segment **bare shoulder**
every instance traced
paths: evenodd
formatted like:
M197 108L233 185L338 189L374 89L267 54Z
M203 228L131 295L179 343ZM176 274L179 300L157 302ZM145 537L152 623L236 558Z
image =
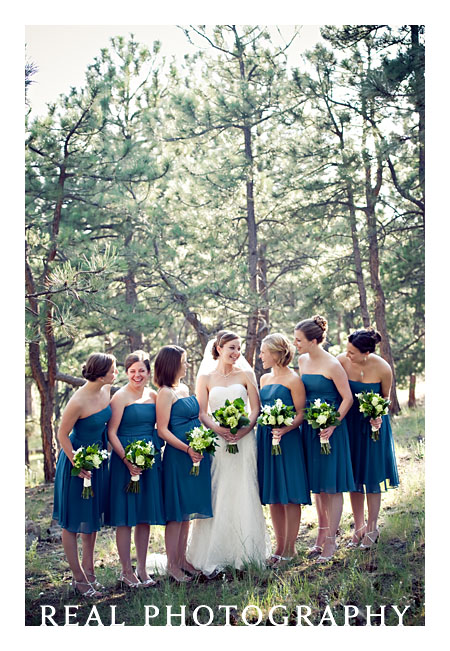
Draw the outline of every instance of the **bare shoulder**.
M260 387L262 387L268 382L269 378L273 377L271 372L267 372L260 377Z
M373 354L373 360L377 367L383 375L388 376L392 375L392 370L388 362L381 357L381 356Z
M303 385L303 381L302 381L300 376L294 371L290 369L290 373L286 375L285 380L287 386L291 389L302 386Z
M348 356L347 358L346 353L340 353L336 358L343 368L347 370L348 369L349 361Z
M332 377L342 377L345 373L344 366L342 362L332 355L330 353L327 362L327 369Z
M116 392L115 392L111 399L111 405L117 405L125 403L127 398L127 394L126 387L122 387Z

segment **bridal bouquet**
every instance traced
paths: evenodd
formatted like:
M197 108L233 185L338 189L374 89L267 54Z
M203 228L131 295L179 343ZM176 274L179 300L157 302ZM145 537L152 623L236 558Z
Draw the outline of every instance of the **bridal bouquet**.
M388 414L388 407L390 403L390 400L384 398L377 393L372 391L370 392L363 392L355 395L359 401L359 411L363 413L365 417L372 419ZM377 441L379 440L379 429L372 426L372 431L371 436L372 440Z
M106 449L99 450L98 445L95 444L91 446L81 447L75 451L73 458L73 466L71 470L71 476L78 476L81 470L86 470L90 471L94 469L98 469L104 460L108 458L108 453ZM83 480L82 499L88 499L94 495L91 483L91 479L84 478Z
M274 426L278 427L291 425L296 414L295 414L293 406L285 406L279 397L272 406L268 405L263 406L261 415L257 418L257 423L266 426ZM272 436L272 455L280 455L282 454L280 446Z
M214 419L221 425L230 429L231 434L235 434L241 428L249 425L250 421L245 410L245 404L243 398L238 398L231 402L227 399L223 407L220 408L213 412ZM226 451L232 454L238 453L239 451L236 443L227 443Z
M155 460L156 452L153 443L150 441L137 440L127 445L125 449L125 458L142 470L152 468ZM136 493L140 493L140 475L131 475L131 479L125 488L126 492Z
M322 430L332 426L338 426L342 423L338 418L340 414L339 413L334 406L320 400L318 397L308 408L305 408L305 418L312 428ZM319 453L329 455L331 452L331 447L329 441L321 437L320 439L321 449Z
M200 425L187 432L186 435L187 440L191 448L196 452L214 455L215 449L218 445L216 441L218 437L211 429L207 429L202 425ZM199 472L200 461L194 462L190 472L191 475L198 476Z

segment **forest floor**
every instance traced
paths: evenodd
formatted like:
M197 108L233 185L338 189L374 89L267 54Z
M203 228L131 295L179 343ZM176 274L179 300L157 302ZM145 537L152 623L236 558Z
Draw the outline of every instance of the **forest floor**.
M46 625L64 625L68 606L72 605L70 622L82 625L108 625L125 622L127 626L143 626L148 613L148 625L167 626L169 613L180 614L185 606L185 625L192 626L211 621L211 625L223 626L226 620L226 609L218 606L227 605L231 624L288 625L381 625L381 617L369 617L384 612L384 625L398 626L399 613L403 613L403 626L424 626L424 554L425 543L424 520L424 403L413 409L403 408L400 415L392 419L401 486L383 493L379 524L381 532L379 542L371 551L347 549L353 528L349 497L345 494L338 549L331 563L318 564L307 556L307 548L314 543L317 530L315 506L307 506L302 508L302 520L296 546L297 555L288 567L277 570L248 567L241 571L227 568L211 581L203 577L188 584L176 584L164 576L158 577L157 588L124 591L117 582L120 567L113 528L106 527L99 532L96 549L96 576L106 589L102 598L84 601L70 590L71 573L65 559L58 529L52 526L53 485L41 484L26 488L26 518L40 527L40 535L26 549L25 625L41 626L43 614L51 615L53 620L45 620ZM154 526L151 533L150 552L164 554L164 527ZM268 508L264 507L272 542L274 538ZM174 616L172 625L179 626L182 618ZM275 605L284 606L269 613Z

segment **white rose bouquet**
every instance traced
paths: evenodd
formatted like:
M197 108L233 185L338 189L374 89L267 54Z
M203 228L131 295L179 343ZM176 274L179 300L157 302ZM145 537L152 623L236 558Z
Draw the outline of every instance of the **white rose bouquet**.
M71 476L78 476L81 470L86 470L90 471L94 469L98 469L104 460L108 458L108 453L106 449L99 450L98 445L94 444L93 446L81 447L75 451L73 458L73 466L71 470ZM83 480L82 499L88 499L94 495L91 483L91 479L84 478Z
M214 455L217 445L217 435L211 429L207 429L202 425L200 425L187 432L186 437L190 446L194 451L202 454L206 453ZM199 472L200 461L194 462L190 472L191 475L198 476Z
M241 428L249 425L250 421L247 413L245 410L245 404L243 398L238 398L231 402L227 399L223 407L220 408L213 412L213 417L221 426L229 428L231 433L234 434ZM234 454L239 452L237 444L227 443L226 450L228 452Z
M339 419L339 413L334 406L320 400L318 397L309 407L305 408L305 418L312 428L323 430L331 426L338 426L342 423ZM321 437L320 439L321 449L319 453L329 455L331 452L331 447L329 441Z
M368 417L371 419L375 419L384 415L388 414L390 401L391 400L383 398L379 393L372 392L362 392L356 395L359 401L359 411L363 413L364 417ZM372 429L371 436L372 440L377 441L379 440L379 428L375 428L372 424Z
M125 458L133 464L142 470L151 469L155 461L156 451L152 442L150 441L137 440L127 445L125 449ZM126 492L136 493L140 493L140 475L131 475L130 481L125 488Z
M293 406L287 406L278 398L273 406L267 405L263 406L261 413L257 420L257 423L264 426L271 426L278 427L291 425L296 415ZM282 453L279 443L272 436L272 455L281 455Z

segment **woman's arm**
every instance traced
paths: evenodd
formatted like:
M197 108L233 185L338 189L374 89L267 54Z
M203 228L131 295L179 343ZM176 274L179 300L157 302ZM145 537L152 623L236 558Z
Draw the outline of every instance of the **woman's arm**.
M289 389L290 389L296 415L291 425L272 429L272 434L276 437L281 438L284 434L297 428L302 422L304 418L304 409L306 402L306 393L303 381L297 375L293 375L291 380L289 382Z
M158 433L158 435L170 445L183 452L187 453L194 463L202 459L203 455L197 453L188 445L179 439L170 431L168 427L173 400L173 393L166 387L162 387L157 395L156 406L156 418Z
M127 405L127 395L124 391L119 390L113 397L110 404L112 411L112 415L108 424L108 438L114 451L127 467L131 475L140 475L143 471L125 458L125 451L117 434L123 415L124 410Z
M339 414L339 419L341 422L349 410L353 403L353 397L348 380L347 375L341 364L337 362L330 367L330 375L342 399L342 401L338 408ZM321 430L316 430L322 439L328 440L336 428L336 426L331 426Z
M198 377L196 385L196 395L199 405L199 418L204 425L212 430L223 438L228 442L234 438L229 429L222 426L217 423L212 416L208 414L209 393L207 388L208 378L205 374Z
M82 405L80 400L75 397L68 401L68 403L63 412L57 436L62 448L69 460L73 464L74 451L69 436L76 422L80 417L82 410ZM91 476L91 472L86 470L80 470L79 477L89 479Z
M250 411L249 418L250 422L248 426L239 429L236 433L233 438L234 441L238 441L250 432L253 428L260 413L261 407L259 392L257 386L256 379L253 373L243 371L245 374L245 382L244 386L246 386L250 407Z

